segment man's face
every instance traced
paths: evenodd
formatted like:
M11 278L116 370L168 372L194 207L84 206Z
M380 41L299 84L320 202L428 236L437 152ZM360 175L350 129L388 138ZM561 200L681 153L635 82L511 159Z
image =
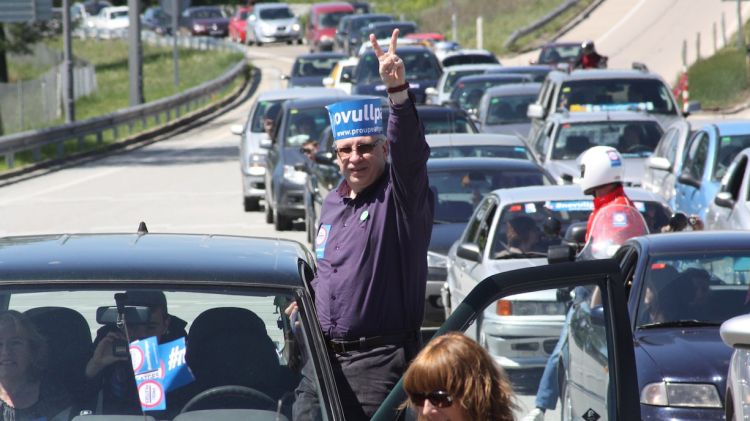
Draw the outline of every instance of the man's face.
M336 148L340 170L352 190L357 193L374 183L384 171L386 162L388 149L387 142L383 141L371 136L359 137L336 141Z
M157 308L152 308L150 312L150 318L148 323L128 324L128 330L131 340L144 339L153 336L159 338L166 333L169 323L169 317L163 309Z
M264 118L263 123L264 130L269 137L269 138L272 136L273 128L274 121L271 119L265 119Z

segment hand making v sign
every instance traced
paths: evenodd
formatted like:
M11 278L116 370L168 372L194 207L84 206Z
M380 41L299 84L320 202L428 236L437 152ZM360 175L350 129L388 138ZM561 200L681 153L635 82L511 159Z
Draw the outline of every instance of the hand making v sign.
M379 72L382 79L387 88L391 88L398 87L406 83L405 74L405 69L403 61L396 54L397 41L399 33L399 29L394 29L387 52L385 52L380 48L374 35L370 34L369 38L376 55L379 61Z

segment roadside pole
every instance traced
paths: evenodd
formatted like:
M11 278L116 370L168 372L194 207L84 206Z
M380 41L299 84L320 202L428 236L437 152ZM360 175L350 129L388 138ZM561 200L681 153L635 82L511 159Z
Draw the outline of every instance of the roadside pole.
M172 25L173 47L173 63L174 67L173 71L174 75L174 84L175 88L179 88L180 81L179 74L179 63L178 38L179 23L178 25L179 7L179 2L175 0L172 3Z
M66 123L71 123L75 121L74 85L73 73L71 28L70 9L70 0L63 0L62 5L63 11L63 41L64 45L63 60L63 104Z
M129 57L128 61L129 65L129 73L130 77L129 82L129 105L132 106L140 105L144 102L143 87L142 45L141 40L140 9L140 0L128 0L129 16L129 31L128 35Z

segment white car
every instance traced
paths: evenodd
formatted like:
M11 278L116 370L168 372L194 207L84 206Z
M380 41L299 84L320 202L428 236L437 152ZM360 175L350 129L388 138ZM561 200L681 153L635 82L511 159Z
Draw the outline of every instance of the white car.
M341 60L334 66L329 77L323 78L323 85L327 88L339 89L344 91L349 94L351 94L353 75L359 60L360 59L353 57Z
M722 323L720 330L721 338L726 345L734 348L731 358L726 380L726 389L724 407L727 420L745 420L750 418L750 380L750 330L750 313L734 317Z
M490 275L511 270L547 264L547 250L549 246L558 245L567 228L572 224L586 221L593 207L592 197L583 195L579 186L536 186L496 190L486 195L476 208L462 235L449 250L446 264L447 272L447 284L443 291L443 303L449 312L456 308L479 282ZM566 304L558 300L554 289L507 297L484 311L483 317L477 320L475 329L469 332L484 346L501 366L507 370L539 369L544 366L558 339L565 318ZM626 193L644 216L651 230L654 231L667 223L671 212L663 199L642 189L626 188ZM532 222L539 240L533 248L522 253L506 245L508 228L522 219Z
M750 158L750 148L746 148L737 155L729 166L726 173L722 179L720 187L714 199L710 202L706 211L704 223L706 229L715 230L750 230L750 169L748 165Z
M117 6L115 7L106 7L101 10L98 15L91 19L91 26L105 32L103 33L118 31L125 31L129 26L128 6Z
M427 104L441 105L449 103L452 90L457 81L462 77L472 75L483 74L486 70L503 67L499 64L463 64L447 67L445 67L436 87L434 88L430 87L425 90Z

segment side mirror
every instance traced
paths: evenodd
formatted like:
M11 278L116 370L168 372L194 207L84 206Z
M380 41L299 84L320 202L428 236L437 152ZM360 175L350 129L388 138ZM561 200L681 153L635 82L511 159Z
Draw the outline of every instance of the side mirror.
M332 88L334 83L333 78L329 77L325 77L322 82L325 87Z
M470 243L463 243L458 246L457 252L457 256L471 261L478 262L481 260L480 251L478 245Z
M570 245L566 244L562 244L548 247L547 259L549 264L554 264L558 263L571 262L575 260L576 251L574 247Z
M648 158L647 163L648 167L654 169L666 171L670 170L672 166L670 162L666 158L662 157L657 157L653 156Z
M437 96L438 94L438 92L436 88L434 87L427 87L425 90L425 95L430 96Z
M315 162L322 165L327 165L331 166L335 165L335 153L328 151L322 152L317 152L314 157L315 157Z
M687 110L682 114L686 117L692 113L696 112L701 111L702 107L700 101L690 101L689 100Z
M730 209L734 207L735 201L731 193L727 192L718 192L714 199L714 203L718 206L726 208L730 208Z
M535 118L540 119L544 117L544 109L542 105L538 103L530 103L527 109L527 117L533 119Z
M747 314L734 317L724 322L720 328L720 335L724 343L732 347L745 347L750 345L750 335L747 331L747 323L750 322L750 315Z
M290 78L290 76L286 74L281 74L280 77L281 80L289 80Z
M701 183L688 175L684 173L683 173L678 176L678 181L683 184L689 185L695 187L696 189L700 189Z
M244 130L242 129L244 129L243 125L238 124L234 124L230 126L230 130L232 134L237 135L242 135Z
M273 144L271 139L265 138L264 138L260 140L259 145L261 148L266 149L271 149Z

